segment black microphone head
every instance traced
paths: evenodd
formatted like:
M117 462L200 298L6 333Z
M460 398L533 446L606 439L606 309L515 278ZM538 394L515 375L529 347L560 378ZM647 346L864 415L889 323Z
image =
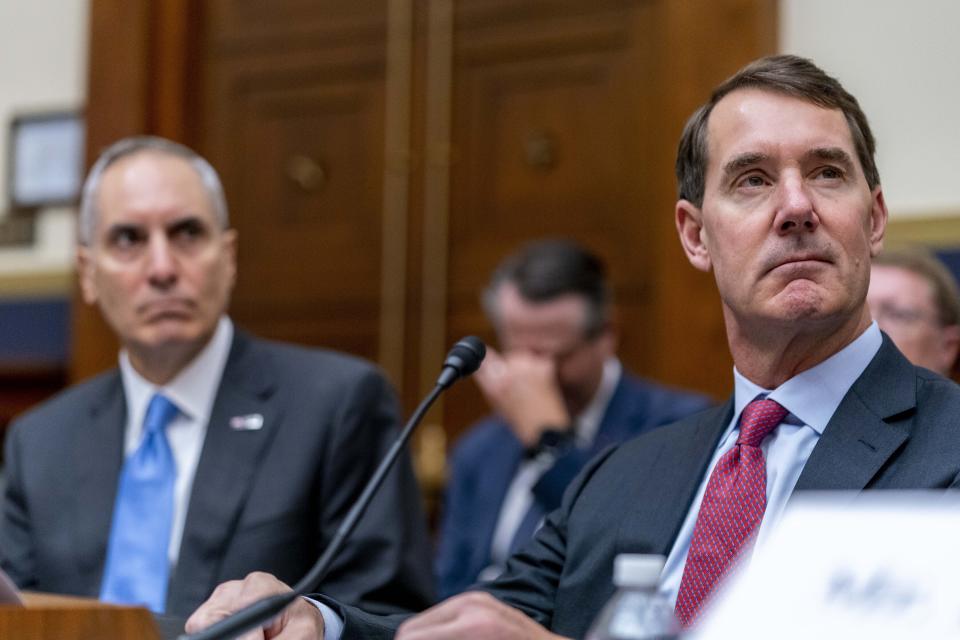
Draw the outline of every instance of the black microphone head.
M474 336L467 336L458 341L449 352L444 362L443 369L437 382L439 386L447 387L459 378L468 376L478 369L486 353L485 345L480 339Z

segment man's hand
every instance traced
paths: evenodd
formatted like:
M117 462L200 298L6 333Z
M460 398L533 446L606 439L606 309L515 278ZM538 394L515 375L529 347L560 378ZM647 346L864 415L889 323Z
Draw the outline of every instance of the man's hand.
M557 382L555 363L550 359L523 352L502 355L488 346L484 362L474 377L486 399L493 409L503 416L525 447L530 448L537 444L545 427L568 427L570 420Z
M466 638L474 640L562 640L561 636L552 633L521 612L499 601L487 593L468 592L449 599L408 620L401 625L396 636L396 640L460 640Z
M290 591L290 587L269 574L255 571L241 581L231 581L220 584L208 599L191 615L186 624L186 631L191 634L204 629L218 621L264 597ZM322 640L324 632L323 618L315 606L299 597L265 628L250 631L242 636L242 640Z

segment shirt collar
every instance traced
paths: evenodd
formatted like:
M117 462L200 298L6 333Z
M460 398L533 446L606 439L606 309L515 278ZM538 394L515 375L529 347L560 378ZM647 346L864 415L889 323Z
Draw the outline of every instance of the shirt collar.
M234 328L229 318L223 315L218 322L217 328L208 343L194 359L167 384L160 387L148 381L135 370L125 349L120 352L119 365L129 412L134 419L134 424L139 424L149 399L157 392L161 392L177 405L179 410L191 420L206 423L209 416L232 343Z
M577 441L582 446L589 446L595 438L603 416L606 411L610 400L619 382L622 372L622 366L618 358L612 357L605 360L603 367L602 377L597 390L587 407L574 419Z
M848 345L819 364L794 376L773 390L765 389L747 379L734 366L735 390L735 416L739 416L747 404L758 397L768 397L785 407L792 417L809 426L822 435L824 429L852 385L860 376L877 353L882 343L882 335L875 321L864 332Z

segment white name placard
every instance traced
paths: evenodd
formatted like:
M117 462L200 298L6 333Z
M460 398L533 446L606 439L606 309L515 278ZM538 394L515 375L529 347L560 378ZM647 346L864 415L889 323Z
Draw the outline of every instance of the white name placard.
M872 491L855 495L836 493L795 495L776 529L706 614L695 638L707 640L725 638L831 639L870 638L875 640L913 638L960 638L960 493Z

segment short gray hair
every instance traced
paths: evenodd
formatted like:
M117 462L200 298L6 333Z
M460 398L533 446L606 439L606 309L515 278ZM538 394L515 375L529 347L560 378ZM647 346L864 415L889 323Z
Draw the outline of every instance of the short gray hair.
M83 186L79 212L77 236L80 245L89 245L93 240L99 215L97 208L97 199L103 175L109 167L121 159L143 152L152 152L182 158L196 171L209 198L216 220L224 230L229 227L229 214L221 182L217 172L208 161L188 147L161 137L140 135L124 138L112 144L102 152L92 167Z
M610 325L612 294L607 282L606 267L600 256L571 240L560 238L553 238L533 242L524 246L501 262L492 275L490 282L482 294L481 302L485 312L491 322L499 331L501 318L498 295L502 286L507 283L514 284L523 300L534 303L546 303L566 295L576 295L582 297L586 306L584 335L590 338L596 337Z

